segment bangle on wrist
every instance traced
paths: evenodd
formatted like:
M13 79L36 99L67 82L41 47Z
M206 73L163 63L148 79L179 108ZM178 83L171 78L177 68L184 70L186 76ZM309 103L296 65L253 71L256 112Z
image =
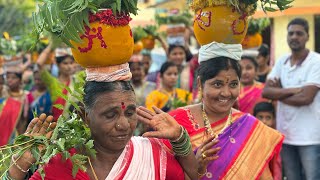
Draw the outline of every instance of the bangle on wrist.
M170 142L176 142L180 141L183 136L184 132L184 129L181 125L180 127L181 131L180 136L176 139L175 139Z
M21 172L26 173L30 170L29 169L25 170L20 167L16 162L18 161L14 159L14 156L12 156L12 161L14 166L15 165ZM32 163L28 162L29 163L32 165Z
M201 178L207 174L207 168L203 174L200 174L198 171L198 178Z
M182 136L175 140L178 140L176 141L170 141L171 145L172 145L172 149L176 156L188 156L192 151L192 146L190 140L190 138L188 134L185 129L186 128L181 127L182 129Z

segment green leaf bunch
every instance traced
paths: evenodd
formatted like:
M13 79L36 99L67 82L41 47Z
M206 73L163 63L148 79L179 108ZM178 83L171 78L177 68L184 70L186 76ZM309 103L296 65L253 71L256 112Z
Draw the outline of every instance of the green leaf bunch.
M32 167L30 171L34 172L38 166L38 170L43 179L45 176L43 169L43 165L48 163L51 158L58 154L61 154L64 160L70 159L73 165L72 174L75 177L79 169L80 170L86 171L86 164L89 157L95 157L96 152L93 147L94 146L90 130L84 123L80 114L83 113L80 108L83 104L83 88L85 81L85 73L83 72L76 75L76 82L74 87L74 91L71 92L70 88L66 88L75 100L76 99L78 103L71 103L76 106L72 112L68 111L66 115L60 116L57 122L57 125L53 132L52 137L48 139L44 136L29 137L23 134L18 136L15 140L14 144L0 147L0 179L4 177L5 173L10 167L11 156L18 153L18 158L27 151L30 151L37 161ZM72 148L76 148L80 153L72 156L68 151ZM70 102L71 98L64 96L63 97L66 101ZM46 147L41 151L39 150L39 146ZM62 109L64 107L55 106Z
M148 36L148 35L141 26L138 26L132 29L134 41L135 43L139 41L143 38Z
M257 33L260 33L269 26L270 26L270 19L268 18L263 18L257 19L251 18L249 21L248 30L247 34L249 35L253 35Z
M185 100L182 100L177 97L174 98L172 102L172 108L175 109L179 108L180 107L184 107L188 105L188 101L190 96L190 93L187 93L184 99Z
M147 34L152 36L155 37L159 36L159 33L157 32L159 27L155 25L148 25L144 27L143 28L143 29Z
M235 7L239 12L245 13L250 16L254 14L256 10L258 3L258 1L260 1L262 10L265 12L269 11L270 12L278 11L278 10L282 11L291 7L292 7L291 3L295 0L192 0L188 0L188 2L196 13L199 10L206 7L209 7L209 5L214 6L226 5Z
M261 4L261 6L264 12L270 11L268 12L274 12L278 10L282 11L291 7L292 7L291 3L295 0L260 0Z
M124 13L128 14L131 13L137 15L137 0L42 0L40 5L38 7L39 10L32 15L35 28L37 33L40 34L46 31L52 34L55 38L59 38L66 44L71 47L72 47L70 40L77 42L81 42L82 41L79 35L84 33L85 29L85 25L90 27L89 20L89 13L95 13L99 11L99 9L111 9L115 14L120 13Z
M193 15L188 11L183 11L182 13L175 15L166 15L164 16L160 14L159 13L155 15L155 19L156 23L160 26L160 25L177 24L185 24L187 27L191 25L193 21Z
M16 50L18 50L17 46L17 42L16 41L11 39L12 40L8 40L4 38L0 38L0 54L11 56L16 55L18 51Z

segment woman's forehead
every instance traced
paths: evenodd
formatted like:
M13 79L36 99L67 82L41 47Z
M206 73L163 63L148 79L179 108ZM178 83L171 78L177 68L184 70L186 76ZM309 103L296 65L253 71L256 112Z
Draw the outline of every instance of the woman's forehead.
M105 92L98 95L96 101L97 104L102 104L105 106L107 106L117 104L121 105L121 103L132 104L134 104L136 99L135 95L133 91L122 91L118 90L120 91Z

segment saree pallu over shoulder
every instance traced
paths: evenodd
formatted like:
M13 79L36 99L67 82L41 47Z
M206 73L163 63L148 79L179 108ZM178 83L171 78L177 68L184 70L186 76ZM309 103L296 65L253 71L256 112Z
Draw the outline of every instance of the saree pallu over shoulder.
M169 152L167 147L162 140L156 139L151 139L139 137L132 137L119 157L113 166L107 177L104 179L109 180L130 180L134 179L153 180L184 180L184 174L182 169L177 161L175 160L173 155ZM56 179L64 179L68 180L74 179L72 176L72 164L70 160L64 161L62 160L62 156L59 154L50 160L49 164L45 165L45 179L51 180ZM79 170L77 174L75 179L82 180L89 180L90 178L84 171ZM31 179L34 180L39 180L42 178L37 171ZM75 149L71 149L70 154L72 155L76 153Z
M224 132L218 136L219 142L215 147L221 147L221 149L218 153L219 158L209 164L207 168L208 172L202 179L206 180L213 179L215 180L220 179L265 179L266 176L272 177L272 168L269 172L269 162L274 158L278 158L282 144L284 138L282 134L266 126L251 115L242 113L233 113L232 118L233 124L224 130ZM196 121L189 118L190 116L186 110L181 109L176 112L170 113L177 116L174 118L182 125L185 127L190 135L194 152L196 153L199 147L207 137L204 128L200 128L196 129ZM224 127L227 117L210 125L216 134L218 132ZM231 143L230 136L235 139L235 143Z
M1 129L0 134L0 146L6 145L8 143L11 136L20 118L22 111L22 106L23 104L19 101L9 97L4 101L1 109L0 120L0 125Z

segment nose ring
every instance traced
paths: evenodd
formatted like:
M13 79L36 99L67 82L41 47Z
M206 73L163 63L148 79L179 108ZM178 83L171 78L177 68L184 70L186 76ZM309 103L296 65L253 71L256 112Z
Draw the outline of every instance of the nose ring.
M116 127L120 128L120 126L121 125L117 124Z

